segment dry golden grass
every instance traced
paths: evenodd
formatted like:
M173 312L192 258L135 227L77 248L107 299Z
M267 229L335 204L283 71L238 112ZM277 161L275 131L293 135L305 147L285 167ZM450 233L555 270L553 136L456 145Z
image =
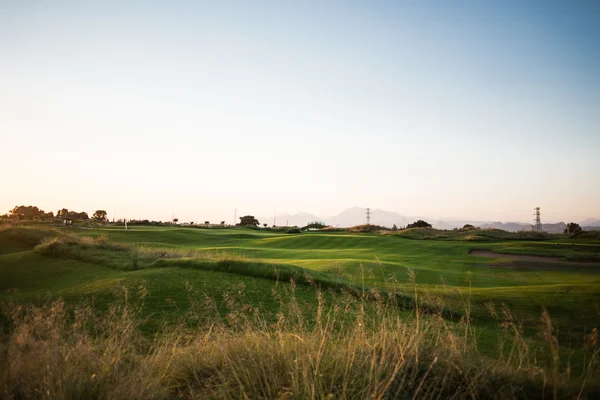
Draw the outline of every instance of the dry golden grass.
M281 304L277 320L266 320L259 309L246 304L240 288L226 298L226 314L216 312L209 322L194 326L186 318L151 337L140 334L141 312L147 291L141 286L134 300L125 288L122 298L101 315L91 306L68 307L60 300L41 306L10 304L5 306L3 314L10 328L0 340L0 397L9 399L34 398L68 399L73 398L124 399L211 398L278 399L336 398L359 399L407 398L418 399L449 398L594 398L600 379L598 356L600 349L597 337L590 336L583 351L587 353L587 366L581 377L571 377L568 369L560 369L559 351L551 320L546 312L542 317L542 334L548 344L542 351L523 339L521 330L506 307L497 311L491 302L488 310L498 321L500 332L498 339L505 345L497 359L488 359L479 353L470 325L468 298L465 305L466 317L456 325L435 314L423 315L418 304L412 314L403 311L395 304L374 292L360 296L351 293L327 297L317 289L314 308L303 305L295 298L295 284L275 285L272 294ZM210 299L194 298L195 304L212 310L214 302ZM549 352L551 357L542 357L541 351ZM195 293L189 283L187 291Z

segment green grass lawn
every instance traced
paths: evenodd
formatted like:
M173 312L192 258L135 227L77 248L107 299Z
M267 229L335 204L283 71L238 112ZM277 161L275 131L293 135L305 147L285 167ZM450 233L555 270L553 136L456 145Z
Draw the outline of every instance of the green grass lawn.
M412 240L400 235L316 232L299 234L287 234L258 229L199 229L168 227L136 227L127 230L111 227L90 229L64 228L52 229L19 227L0 231L0 298L28 300L59 296L71 300L94 296L101 304L112 296L119 287L136 288L143 284L150 294L146 300L149 312L163 320L170 320L190 308L190 292L185 287L193 286L195 295L212 298L222 306L224 296L239 292L238 287L244 287L247 303L275 313L276 305L271 289L274 285L272 269L299 268L294 274L300 279L305 269L319 282L339 282L361 288L398 291L405 296L414 296L413 278L422 299L444 303L445 308L461 316L468 296L473 319L483 326L488 323L490 302L499 307L505 305L532 330L537 326L540 314L545 307L565 338L587 331L600 320L600 266L590 264L547 268L543 262L536 269L508 259L474 257L469 254L470 249L486 249L506 253L548 255L570 258L574 255L592 258L600 254L600 242L555 238L545 241L526 241L492 237L485 241L457 240ZM124 249L117 251L95 248L77 249L59 257L44 256L32 248L45 236L59 236L65 233L81 237L108 238L108 242L123 245ZM189 252L195 257L206 256L207 260L200 262L193 259L144 262L143 254L139 256L139 270L133 270L133 256L128 246L158 252L180 252L183 258ZM216 254L234 255L242 261L225 266L210 259ZM313 290L306 285L298 285L299 296L310 301Z

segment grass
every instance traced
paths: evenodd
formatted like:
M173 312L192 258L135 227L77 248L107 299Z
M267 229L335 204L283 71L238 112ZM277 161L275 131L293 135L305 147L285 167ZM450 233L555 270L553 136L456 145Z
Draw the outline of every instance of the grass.
M194 319L195 312L193 308L172 328L167 327L150 339L141 332L143 310L149 291L141 290L135 297L126 291L100 316L91 305L68 306L60 300L40 306L10 304L3 310L10 320L10 330L2 340L0 384L4 398L225 398L507 398L591 398L599 393L598 343L592 335L586 350L589 357L579 376L571 377L570 369L560 368L560 355L551 319L544 313L544 345L536 347L523 340L521 330L506 309L497 339L506 347L493 359L481 355L468 321L456 326L439 317L406 318L392 302L372 301L349 294L327 299L321 291L314 291L315 301L307 305L298 300L293 285L273 288L272 297L277 300L278 318L272 322L262 315L262 310L247 303L244 296L229 294L225 317L215 310L211 318L189 329L186 319ZM215 309L210 299L200 299L206 309Z
M599 377L593 373L597 356L597 329L600 318L600 266L576 263L552 267L551 261L532 265L509 259L482 258L469 255L471 249L488 249L504 253L546 255L578 260L594 260L600 253L600 242L592 238L575 239L565 237L525 240L482 230L480 239L438 237L415 241L425 230L411 230L411 240L397 233L384 235L347 232L320 232L291 235L269 231L244 229L188 229L161 227L75 229L15 226L0 228L0 299L6 304L0 324L4 329L5 361L14 374L5 378L6 397L31 397L36 390L53 394L45 397L80 397L86 390L98 397L130 397L129 386L135 387L142 397L246 397L275 398L335 397L362 398L370 396L485 398L516 397L576 397L597 391ZM63 319L55 321L56 340L32 333L32 347L21 346L16 332L24 326L49 318L47 314L57 307L65 309ZM101 351L113 342L119 367L102 378L71 370L76 367L91 372L84 358L76 362L81 342L91 359L104 360ZM35 359L23 349L34 348L57 377L53 382L25 360ZM75 316L84 313L87 319L83 342L73 335ZM132 332L108 327L129 316ZM50 347L51 342L76 361L61 361ZM30 384L17 378L19 369L38 377ZM68 378L78 383L61 388Z
M394 235L379 235L343 233L316 233L292 235L245 229L210 230L182 229L167 227L136 227L127 231L120 229L71 229L71 235L65 235L67 229L47 230L18 227L0 232L6 238L11 235L12 240L0 240L4 246L15 246L15 252L3 256L0 266L13 263L10 257L24 257L23 249L45 257L20 262L36 268L37 264L55 259L71 259L129 273L135 268L142 270L149 268L181 268L199 271L229 272L250 277L276 279L278 270L280 280L286 281L292 277L301 284L306 275L323 285L339 284L372 287L386 290L390 288L402 289L408 285L408 271L413 270L421 289L433 294L446 290L443 286L465 290L469 284L480 296L481 302L475 304L475 311L484 310L484 301L499 299L509 302L518 310L531 310L539 314L536 297L551 311L574 299L591 305L590 310L600 307L600 296L594 290L600 282L600 275L595 268L580 266L544 270L525 268L517 263L469 256L469 249L485 248L506 253L514 253L568 256L575 254L586 257L597 257L600 252L600 243L570 243L570 238L547 241L503 241L491 240L483 243L439 240L406 240ZM553 316L557 323L564 321L566 327L586 329L587 321L598 315L593 311L585 311L586 322L575 327L569 313L561 312ZM8 276L3 290L19 287L28 271L10 271L15 280ZM38 245L46 235L53 237ZM52 291L52 284L45 288Z

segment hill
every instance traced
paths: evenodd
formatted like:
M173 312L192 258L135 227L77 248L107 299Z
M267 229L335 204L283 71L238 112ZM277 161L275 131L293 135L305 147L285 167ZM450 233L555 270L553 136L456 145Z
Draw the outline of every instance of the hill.
M511 232L526 231L531 230L531 222L491 222L455 219L439 220L435 218L424 216L407 216L394 212L378 209L371 209L371 224L389 227L395 225L401 227L420 219L425 220L432 224L434 228L451 230L455 228L461 228L466 224L468 224L486 229L499 229ZM283 213L276 215L277 226L304 226L311 221L323 221L333 227L351 227L366 223L365 207L352 207L332 216L321 216L303 212L293 214ZM543 230L549 233L562 233L567 225L563 222L542 224ZM588 217L579 224L587 230L593 230L600 229L600 220ZM270 227L273 222L273 216L258 218L261 223L267 223Z

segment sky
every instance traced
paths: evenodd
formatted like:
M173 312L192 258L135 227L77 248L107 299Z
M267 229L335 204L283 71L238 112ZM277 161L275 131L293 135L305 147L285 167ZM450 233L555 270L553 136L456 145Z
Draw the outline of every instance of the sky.
M233 221L234 208L239 216L302 211L318 215L333 215L353 205L445 219L531 221L533 207L541 206L543 222L600 217L600 3L596 1L325 1L188 1L0 1L0 214L18 205L35 205L49 212L64 208L81 211L107 210L109 217L185 221Z

